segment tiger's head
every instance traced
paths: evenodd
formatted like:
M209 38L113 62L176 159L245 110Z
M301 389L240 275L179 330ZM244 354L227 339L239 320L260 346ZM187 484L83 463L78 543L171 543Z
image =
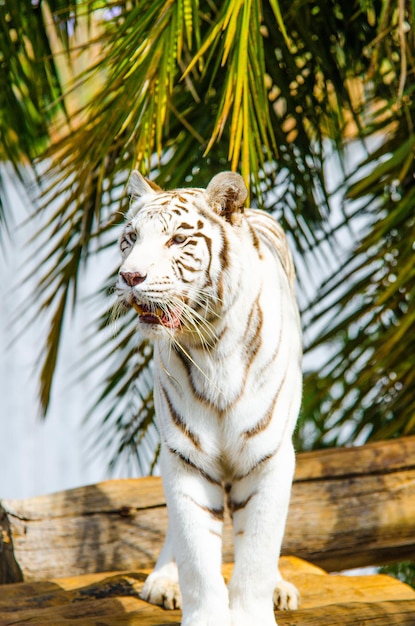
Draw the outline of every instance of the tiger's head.
M145 336L156 337L166 333L170 336L185 332L208 338L212 324L219 314L228 288L227 271L233 262L229 244L234 232L240 228L247 192L242 176L235 173L227 172L216 175L205 189L190 188L164 191L148 181L138 171L133 171L129 180L127 190L132 198L127 222L120 240L120 248L123 259L118 275L116 288L119 301L125 306L134 308L138 314L140 329Z

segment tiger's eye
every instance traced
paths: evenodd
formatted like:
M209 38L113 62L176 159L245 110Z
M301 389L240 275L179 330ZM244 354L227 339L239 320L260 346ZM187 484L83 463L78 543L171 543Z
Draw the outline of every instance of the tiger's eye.
M186 240L186 236L178 234L177 234L170 239L172 240L170 240L172 244L181 244L185 242Z

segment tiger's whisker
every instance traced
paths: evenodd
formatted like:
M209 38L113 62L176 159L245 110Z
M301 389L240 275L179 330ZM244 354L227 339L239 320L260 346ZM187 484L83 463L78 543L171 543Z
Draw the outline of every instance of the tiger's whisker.
M219 394L223 394L223 392L202 369L191 356L187 350L183 346L169 329L167 329L170 337L172 341L187 358L206 379Z

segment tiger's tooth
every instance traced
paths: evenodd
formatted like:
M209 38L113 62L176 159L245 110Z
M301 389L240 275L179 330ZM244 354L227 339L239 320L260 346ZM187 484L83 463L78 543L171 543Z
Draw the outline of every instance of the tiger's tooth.
M164 314L162 309L158 308L156 310L156 315L159 317L163 317Z
M142 315L144 312L143 308L138 304L134 302L133 301L132 305L135 310L136 310L139 315Z

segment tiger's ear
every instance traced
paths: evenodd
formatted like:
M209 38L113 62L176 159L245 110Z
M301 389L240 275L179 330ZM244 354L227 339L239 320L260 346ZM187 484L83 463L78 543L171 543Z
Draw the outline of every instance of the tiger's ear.
M235 225L240 224L244 207L244 203L248 194L243 178L238 174L234 172L223 172L213 177L206 190L207 199L213 210L224 217L226 220Z
M127 185L127 193L133 198L139 198L144 195L153 195L158 192L162 191L158 185L147 179L139 172L137 170L133 170L130 175Z

